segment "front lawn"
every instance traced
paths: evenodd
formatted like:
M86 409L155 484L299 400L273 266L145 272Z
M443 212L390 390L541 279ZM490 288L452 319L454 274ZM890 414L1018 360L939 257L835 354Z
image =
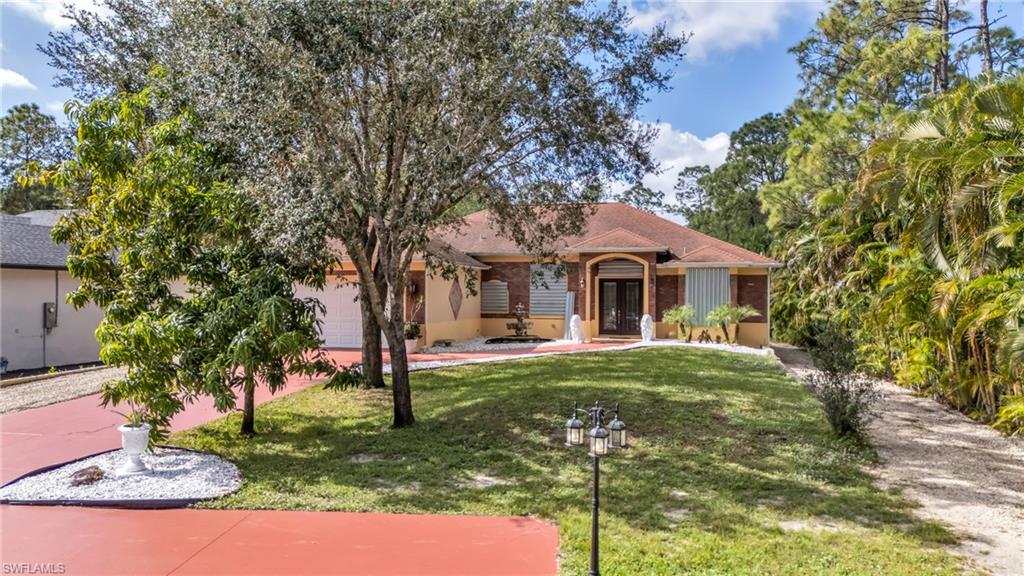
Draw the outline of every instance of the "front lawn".
M943 528L913 518L912 504L898 495L876 490L864 470L871 453L831 438L817 402L774 363L761 357L674 348L651 348L628 352L564 356L414 373L412 387L418 425L412 429L390 430L389 391L327 391L317 386L264 405L257 410L257 438L239 438L237 414L172 438L174 444L220 453L238 465L246 482L237 494L208 504L212 507L515 515L536 515L559 523L563 575L587 573L591 466L583 448L565 448L563 426L572 402L621 401L634 446L602 461L602 573L608 575L673 574L958 574L962 566L939 546L954 540Z

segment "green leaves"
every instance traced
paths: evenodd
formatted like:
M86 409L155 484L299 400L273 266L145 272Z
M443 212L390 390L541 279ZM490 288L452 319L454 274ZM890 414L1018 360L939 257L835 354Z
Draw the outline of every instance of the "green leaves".
M69 300L80 306L92 301L106 312L97 332L103 362L128 367L127 377L104 388L103 403L130 406L130 419L146 418L160 438L173 416L198 395L212 396L219 411L234 409L239 388L249 393L257 381L275 390L284 385L288 373L330 372L333 368L317 356L318 340L314 301L294 299L293 283L322 284L324 267L287 258L255 234L261 215L255 203L219 177L225 174L223 162L197 136L194 116L184 113L162 122L154 120L154 90L102 99L75 110L79 136L75 159L62 166L59 173L89 183L77 199L77 210L54 227L54 238L69 245L69 270L82 281Z

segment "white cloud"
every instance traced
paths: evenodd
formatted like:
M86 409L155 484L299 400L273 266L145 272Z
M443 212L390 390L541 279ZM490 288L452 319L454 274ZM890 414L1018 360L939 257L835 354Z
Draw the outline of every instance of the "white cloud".
M11 89L9 88L35 90L38 88L29 81L26 77L19 73L9 69L4 68L0 68L0 88Z
M644 178L644 184L653 190L659 190L665 193L666 199L672 199L678 174L682 169L692 166L707 165L714 169L725 161L729 145L729 135L722 131L704 139L688 132L676 130L670 123L662 122L654 125L660 132L651 149L652 157L661 164L658 174L650 174Z
M98 7L97 0L3 0L6 7L10 7L23 13L58 30L64 30L70 27L73 22L63 17L64 9L64 4L69 4L79 9L84 9L94 12L104 12L105 10Z
M781 21L793 12L793 4L779 0L757 1L685 1L679 0L671 2L656 1L632 4L629 9L633 19L632 27L637 30L649 30L664 21L669 32L678 35L693 33L686 49L687 55L694 60L702 60L713 51L731 51L746 45L759 45L763 40L777 36Z

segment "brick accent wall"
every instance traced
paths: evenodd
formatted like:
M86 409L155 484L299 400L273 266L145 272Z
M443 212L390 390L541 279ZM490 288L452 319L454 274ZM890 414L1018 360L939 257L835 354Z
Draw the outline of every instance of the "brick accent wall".
M512 317L513 311L517 303L522 302L529 314L530 294L530 262L490 262L491 268L481 272L481 281L500 280L508 283L509 301L509 312L505 314L481 313L482 318L505 318Z
M737 302L739 306L747 305L757 309L762 315L753 317L744 321L746 323L767 323L768 293L768 279L767 275L742 275L740 276L733 276L737 281Z
M564 263L566 271L567 289L569 291L575 293L573 314L581 314L583 303L584 292L580 285L579 266L577 263L569 262Z
M674 274L668 275L657 276L656 314L654 316L655 322L661 322L664 312L679 302L679 295L678 284L679 276Z

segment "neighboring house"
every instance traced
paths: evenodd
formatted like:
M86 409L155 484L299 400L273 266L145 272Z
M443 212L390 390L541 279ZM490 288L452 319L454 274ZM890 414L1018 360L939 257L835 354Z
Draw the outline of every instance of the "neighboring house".
M90 305L78 310L67 303L66 296L78 286L78 280L70 277L66 267L67 249L51 240L50 229L60 211L35 211L18 216L0 215L0 355L7 371L89 363L98 361L99 347L94 333L103 314L98 307Z
M769 312L769 271L780 264L763 256L622 203L597 204L583 235L555 243L550 247L559 254L563 269L558 272L518 249L513 241L499 237L489 222L487 210L467 215L465 227L432 243L429 252L477 273L476 295L466 288L464 271L456 282L428 272L422 259L413 261L406 304L407 317L415 308L414 303L422 297L423 305L412 319L422 324L426 342L506 335L517 304L521 302L529 314L533 334L554 339L566 337L568 321L575 313L582 317L586 340L605 338L639 338L641 317L649 313L656 322L656 337L675 337L676 327L659 322L664 311L677 304L692 304L701 322L709 311L720 304L750 305L762 313L744 322L740 331L740 343L755 346L767 345L770 337ZM326 305L323 334L327 347L359 347L362 339L358 300L351 263L344 261L330 278L326 292L314 294ZM712 338L720 335L718 328L708 328Z

